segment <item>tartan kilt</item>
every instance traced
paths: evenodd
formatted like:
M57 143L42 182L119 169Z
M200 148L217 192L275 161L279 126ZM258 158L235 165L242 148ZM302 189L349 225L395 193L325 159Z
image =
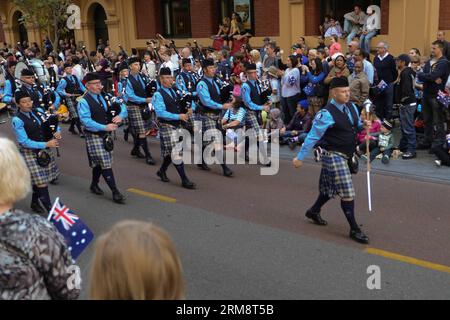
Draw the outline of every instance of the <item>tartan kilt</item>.
M319 187L320 193L325 194L333 198L337 195L343 199L355 197L355 192L351 174L348 165L347 159L339 155L331 153L327 153L323 155L322 162L322 169L320 179L320 185Z
M87 132L85 132L87 152L90 167L93 168L99 166L103 169L111 169L113 162L113 152L107 152L104 147L103 139L101 136Z
M259 132L261 128L261 127L258 121L258 117L255 111L249 110L247 108L247 111L245 121L246 129L253 129L257 132Z
M42 167L38 164L36 155L35 150L24 148L20 148L20 152L24 158L26 164L30 172L32 185L46 185L57 178L60 173L58 168L56 164L55 158L53 153L50 149L46 149L49 154L51 158L50 164L46 167Z
M164 159L167 156L171 156L172 154L173 149L176 148L177 144L182 144L179 140L175 139L172 135L179 129L171 125L165 123L161 123L160 125L159 132L160 137L161 155ZM180 154L180 156L182 156L182 148Z
M212 140L207 141L203 140L203 146L208 145L214 141L219 141L222 136L222 134L218 125L218 121L221 119L221 115L210 114L206 115L206 114L202 116L203 128L203 135L204 135L206 131L215 129L220 131L220 134L216 131L214 135Z
M77 102L75 98L71 97L66 97L65 99L66 105L69 111L70 119L78 119L79 117L77 107Z
M127 106L129 122L133 131L136 135L142 135L146 134L147 130L146 128L146 124L141 114L140 107L135 105L131 105L133 106Z

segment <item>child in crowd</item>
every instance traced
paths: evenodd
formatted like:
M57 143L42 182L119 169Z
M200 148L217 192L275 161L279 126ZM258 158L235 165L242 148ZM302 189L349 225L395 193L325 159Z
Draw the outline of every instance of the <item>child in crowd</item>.
M282 119L281 118L281 112L280 110L275 108L270 111L267 121L264 127L269 135L269 138L276 130L280 130L280 134L282 129L286 130L285 129L284 123Z
M232 99L233 108L226 111L226 112L222 120L222 127L226 132L226 137L229 143L225 146L225 149L235 149L238 153L240 150L240 144L245 140L239 141L239 135L237 130L243 128L245 124L246 109L245 108L241 97L233 95L233 101Z
M297 145L301 145L305 140L312 126L312 118L309 112L308 100L303 100L298 103L297 107L297 111L291 121L286 128L281 130L281 144L288 144L292 151Z
M436 165L439 167L443 166L442 165L450 167L450 135L449 133L446 137L446 142L444 145L440 146L436 146L432 148L433 153L437 156L438 160L435 161Z
M378 118L374 112L370 114L370 120L372 124L369 130L369 150L371 151L378 147L378 137L381 132L381 122ZM357 155L361 156L366 153L366 137L367 133L366 128L357 134L357 139L359 144L357 147ZM367 114L364 108L361 113L361 121L363 122L367 120Z
M384 119L381 126L381 132L378 136L378 146L372 150L370 157L371 162L377 158L382 153L382 163L386 165L389 164L391 155L392 155L394 147L394 137L392 132L393 126L391 123ZM361 158L366 159L365 155Z

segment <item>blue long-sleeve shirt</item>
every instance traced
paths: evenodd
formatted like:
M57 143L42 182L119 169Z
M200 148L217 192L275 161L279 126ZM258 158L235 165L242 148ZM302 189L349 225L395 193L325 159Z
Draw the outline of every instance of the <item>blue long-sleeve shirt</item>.
M88 131L94 132L98 132L105 131L107 126L99 123L93 120L91 116L90 107L87 101L83 97L79 102L77 107L80 118L80 122L81 121ZM119 116L124 120L128 115L126 107L123 103L121 106L121 112ZM100 96L100 100L103 106L106 112L107 109L107 104L102 95L98 95ZM95 101L98 101L98 96L90 92L88 94L92 96Z
M329 111L322 109L316 116L314 120L312 128L305 141L297 157L298 160L303 161L325 134L327 130L335 124L334 119ZM355 111L358 116L358 128L362 130L363 125L359 116L359 112L356 106L352 104ZM345 105L340 105L336 103L334 99L330 102L335 106L343 113ZM352 124L353 120L350 110L347 109L347 114Z
M319 75L315 76L310 72L307 73L308 82L312 83L313 84L317 84L323 82L326 76L324 72L321 72Z
M222 104L218 103L217 103L211 99L211 96L209 92L208 87L205 83L202 82L207 81L208 81L213 84L213 85L216 89L218 94L220 95L220 89L217 84L214 80L213 78L209 78L205 76L202 81L199 82L197 86L197 90L199 98L202 104L207 107L211 109L222 109Z
M16 116L12 118L12 122L13 130L15 134L17 140L20 146L24 147L24 148L41 150L46 148L46 142L42 142L31 140L28 135L25 129L24 122L18 117ZM41 126L42 122L41 119L33 112L26 112L18 111L31 119L32 116ZM43 109L37 109L38 111L43 113ZM59 126L57 132L61 132L60 128Z
M2 101L7 104L11 104L14 96L14 92L12 92L12 87L11 80L6 80L5 83Z
M364 71L366 74L371 85L375 84L374 83L375 70L373 64L366 60L363 61L364 67Z
M126 104L128 101L128 97L126 91L125 89L124 91L124 85L122 81L123 80L119 81L117 86L119 95L119 97L121 97ZM125 88L126 90L126 86L125 84ZM122 94L123 92L123 96Z
M180 120L180 115L178 114L171 113L166 110L166 106L164 102L164 100L161 94L162 93L156 92L153 97L152 100L153 105L155 109L155 112L158 118L159 118L171 121L175 121ZM163 90L168 94L173 97L176 94L174 90L169 88L162 87L162 91Z
M251 89L248 83L244 83L241 88L242 96L244 104L251 110L256 111L262 111L264 106L255 104L251 99ZM260 90L258 84L253 80L247 80L252 83L253 86L255 86L260 94Z
M65 90L67 86L67 81L64 77L59 83L57 88L56 91L61 97L66 97L67 95L66 91ZM86 90L85 86L80 82L78 78L72 75L68 75L67 77L71 79L72 82L76 82L82 92L85 92Z
M127 100L132 103L141 104L147 103L146 102L146 98L140 97L138 97L135 93L132 85L130 80L128 79L126 90ZM129 77L133 77L143 86L141 87L145 89L146 86L141 76L140 75L136 75L130 74Z

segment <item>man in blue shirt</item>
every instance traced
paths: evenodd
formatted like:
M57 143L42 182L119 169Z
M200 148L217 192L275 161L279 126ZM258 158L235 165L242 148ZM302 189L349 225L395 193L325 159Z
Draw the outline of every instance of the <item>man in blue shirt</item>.
M43 109L33 109L33 104L30 96L27 92L18 90L15 94L15 100L19 109L17 113L12 119L12 126L18 142L20 151L30 172L33 190L31 208L35 213L42 214L48 213L51 209L52 205L48 189L48 184L52 181L58 178L59 172L53 155L49 148L58 148L61 137L60 132L55 132L52 137L47 137L42 127L45 118ZM47 157L50 162L45 165L37 159L43 156Z
M69 130L75 136L77 133L74 128L76 126L80 135L80 137L84 137L80 121L77 110L77 103L76 99L82 95L86 90L85 86L80 82L78 78L72 75L72 63L64 63L64 70L66 77L62 78L56 90L59 95L65 99L65 103L68 108L71 120L71 124Z
M183 58L182 61L182 70L176 79L176 84L178 88L182 91L186 92L190 92L194 97L197 97L196 86L196 80L194 75L193 74L192 70L192 65L191 60L187 58ZM196 104L194 100L191 104L191 107L194 112L196 108Z
M221 120L222 111L232 108L232 103L222 103L220 88L215 78L216 72L216 68L213 59L206 59L203 63L203 69L204 77L199 82L197 86L197 90L199 98L199 105L196 110L202 120L203 124L202 128L204 133L211 129L210 133L214 133L214 135L210 141L204 141L203 146L202 159L202 163L197 166L204 171L210 171L203 158L204 151L207 145L216 141L220 141L221 135L218 130L218 125ZM223 173L225 177L231 177L233 173L224 162L222 165ZM223 146L216 146L216 154L218 154L217 149L223 149Z
M127 116L127 112L126 108L122 103L120 114L111 119L108 112L108 106L105 100L101 94L103 86L100 77L95 73L90 73L85 76L84 81L86 85L87 92L79 102L78 107L78 113L85 128L87 150L90 167L92 168L92 182L90 188L91 192L98 195L104 195L103 191L99 188L98 184L101 176L103 177L113 193L113 201L120 204L124 203L124 197L117 188L112 168L113 159L112 157L111 138L110 133L117 130L119 125Z
M262 118L261 113L263 111L270 112L271 101L264 104L261 97L261 89L258 82L257 69L255 64L249 64L247 67L247 77L248 81L243 84L241 90L244 104L247 110L246 119L246 130L253 130L253 135L255 133L258 144L258 148L261 153L263 158L262 161L265 165L269 165L270 161L268 160L266 148L260 146L260 142L262 142L264 138L261 131ZM249 157L248 153L249 149L249 144L247 140L245 147L246 152L245 157L247 161Z
M141 147L145 154L146 163L149 165L155 165L155 162L152 157L148 147L146 135L146 125L141 112L150 106L147 105L152 102L152 98L146 96L146 84L140 73L141 67L139 58L131 58L129 61L130 73L127 84L126 91L129 120L133 131L136 136L135 144L131 152L131 155L138 158L144 158L140 152L139 147Z
M159 74L162 87L153 95L153 103L157 117L160 123L160 131L161 155L163 159L163 163L157 174L163 182L170 182L166 173L169 166L173 163L182 181L182 186L187 189L195 189L195 184L188 179L185 173L184 164L182 161L182 155L173 149L178 149L180 142L179 143L177 132L181 127L182 122L188 123L189 117L186 110L182 110L180 103L180 97L174 89L172 89L173 79L170 68L162 68ZM173 160L179 161L177 165Z
M23 69L21 73L20 84L21 84L19 88L18 89L25 92L31 97L33 104L33 108L36 109L40 108L41 106L42 101L43 97L42 93L36 85L35 82L35 74L30 70L26 68L24 69Z
M17 63L16 61L9 61L7 65L7 68L5 74L5 84L3 92L1 102L8 104L13 112L16 108L14 98L14 94L17 88L16 81L15 77L14 76Z
M322 160L322 170L320 180L320 194L312 208L307 211L306 216L318 225L324 226L328 223L320 217L321 209L329 200L337 195L341 198L341 206L351 228L350 237L360 243L367 244L369 240L359 227L356 221L354 213L355 203L355 192L348 162L353 157L356 147L357 132L363 128L356 106L349 102L350 98L350 90L347 77L333 78L330 87L332 100L323 110L318 113L314 121L313 126L304 143L298 155L293 161L295 167L300 168L305 158L318 143L325 150ZM366 121L366 126L370 127L370 122Z

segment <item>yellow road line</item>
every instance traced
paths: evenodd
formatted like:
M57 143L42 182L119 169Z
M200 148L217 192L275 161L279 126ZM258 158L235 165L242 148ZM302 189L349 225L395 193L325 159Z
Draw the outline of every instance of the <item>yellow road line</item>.
M404 256L386 251L373 248L369 248L363 251L366 253L379 256L398 261L406 263L441 272L450 273L450 267L421 260L410 257Z
M128 192L155 199L165 202L172 203L176 203L177 201L177 199L169 197L162 195L144 191L143 190L131 188L127 190Z

